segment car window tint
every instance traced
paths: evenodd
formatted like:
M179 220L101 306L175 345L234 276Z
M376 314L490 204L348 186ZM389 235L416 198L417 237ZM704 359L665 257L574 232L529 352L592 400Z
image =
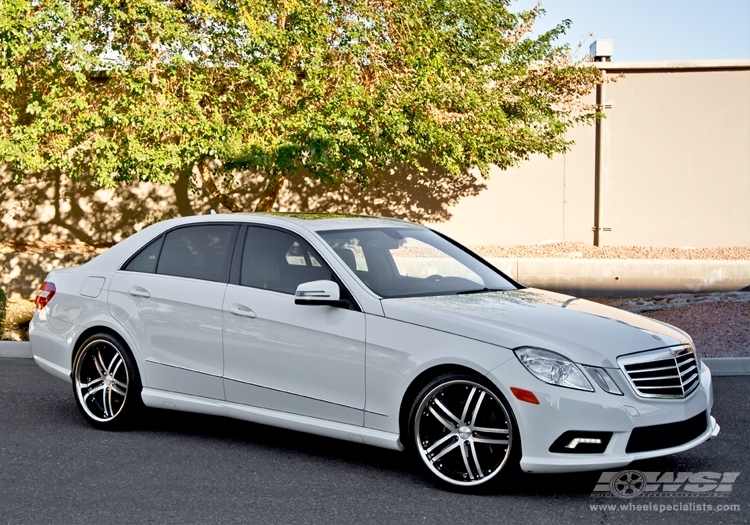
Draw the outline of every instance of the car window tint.
M131 259L123 269L129 271L148 273L154 273L163 237L160 236L145 247L134 257Z
M332 280L332 273L322 260L306 242L288 233L268 228L249 226L247 230L242 259L240 278L240 285L294 294L299 284L317 280Z
M169 275L221 282L226 279L226 270L230 253L229 247L233 225L201 225L181 228L169 232L165 238L156 273L165 275Z

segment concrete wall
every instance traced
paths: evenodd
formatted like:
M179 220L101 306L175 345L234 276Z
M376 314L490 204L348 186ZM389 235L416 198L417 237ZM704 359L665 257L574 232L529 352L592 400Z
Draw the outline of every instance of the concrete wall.
M703 247L750 246L750 60L735 61L624 63L599 63L608 78L616 80L604 85L601 154L601 245L622 246ZM596 127L573 129L567 137L576 143L567 154L550 159L538 156L516 169L494 171L485 191L448 208L452 219L432 226L471 245L535 244L549 239L593 244Z

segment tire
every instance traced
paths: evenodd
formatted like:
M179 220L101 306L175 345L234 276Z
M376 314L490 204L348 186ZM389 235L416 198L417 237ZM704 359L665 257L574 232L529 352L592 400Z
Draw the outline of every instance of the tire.
M107 333L98 333L89 337L78 347L73 366L73 384L74 396L79 409L87 421L96 428L114 430L126 427L133 419L142 406L140 395L142 388L140 376L131 353L125 344L117 338Z
M466 374L448 373L435 378L424 387L418 395L411 410L409 440L418 461L440 483L454 488L472 491L494 487L517 473L520 456L520 441L515 420L507 402L486 379Z

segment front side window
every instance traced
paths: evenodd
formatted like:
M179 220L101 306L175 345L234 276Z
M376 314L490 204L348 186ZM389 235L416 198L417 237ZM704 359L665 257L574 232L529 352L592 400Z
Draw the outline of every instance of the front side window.
M307 242L288 233L270 228L248 226L243 251L240 278L241 285L291 294L295 293L298 285L305 282L334 279L332 272Z
M231 256L230 247L234 225L197 225L175 229L166 234L156 270L158 274L221 282L227 280L228 272Z
M333 248L336 253L370 289L384 298L458 294L515 289L514 285L498 272L431 230L420 228L394 228L390 227L329 231L320 232L321 237Z

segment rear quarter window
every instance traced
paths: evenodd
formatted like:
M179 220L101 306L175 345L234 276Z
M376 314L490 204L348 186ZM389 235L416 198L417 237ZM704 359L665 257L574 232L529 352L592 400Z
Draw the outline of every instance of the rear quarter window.
M163 236L159 236L158 238L152 241L126 263L122 270L145 273L154 273L156 269L159 253L163 239Z

